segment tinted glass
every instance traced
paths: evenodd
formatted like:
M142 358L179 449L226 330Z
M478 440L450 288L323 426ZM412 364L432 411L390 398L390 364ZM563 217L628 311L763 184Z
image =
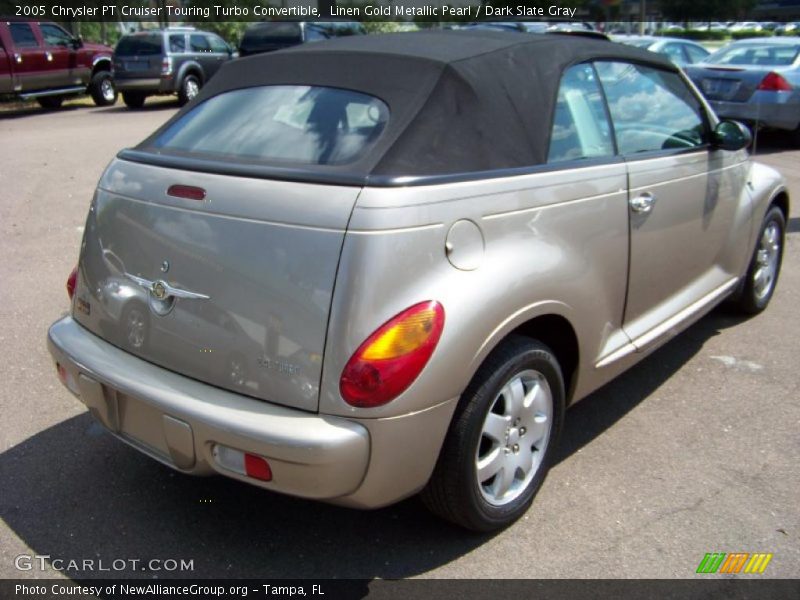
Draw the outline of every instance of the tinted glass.
M584 64L572 67L565 72L560 84L549 147L548 162L554 162L614 155L614 150L607 115L604 107L600 88L591 65Z
M41 24L40 29L46 44L56 46L56 45L65 46L69 46L72 41L72 36L58 26L50 24Z
M382 132L388 119L388 108L381 100L364 94L333 88L301 86L267 86L230 91L201 103L159 136L154 145L159 149L226 159L244 159L252 161L283 162L306 164L341 164L354 161Z
M660 53L666 56L674 63L678 65L682 65L686 63L686 59L682 49L682 45L677 43L669 43L662 49Z
M159 34L151 34L147 35L139 35L124 37L119 41L115 50L115 54L123 56L147 56L158 55L162 53L162 36Z
M211 50L210 44L208 40L205 35L199 34L192 34L190 37L190 47L192 52L210 52Z
M800 51L800 45L759 43L738 44L734 44L715 53L708 57L705 62L716 64L749 65L779 66L792 64Z
M618 149L622 155L657 150L691 148L704 144L706 140L705 124L699 102L678 74L635 64L616 62L597 62L596 66L606 95L616 135Z
M39 45L30 25L22 23L10 23L9 27L12 39L17 47L34 47Z
M228 53L229 49L227 45L221 38L214 36L208 36L212 52L217 53Z
M709 52L701 48L695 46L689 45L685 45L684 47L688 55L690 63L695 63L703 61L709 54Z
M169 37L169 42L170 52L177 53L182 53L186 51L186 46L185 35L181 34L171 34Z

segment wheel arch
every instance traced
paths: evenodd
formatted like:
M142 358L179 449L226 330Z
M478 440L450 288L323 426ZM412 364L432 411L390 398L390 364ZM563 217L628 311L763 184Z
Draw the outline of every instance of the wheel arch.
M571 404L576 387L580 364L580 347L578 335L572 321L564 312L558 308L568 308L560 303L553 305L548 305L545 310L523 314L500 326L477 354L473 366L470 382L491 353L511 336L519 335L540 341L552 350L562 370L565 385L566 405Z
M784 218L788 221L790 213L790 204L788 192L784 189L780 189L773 197L770 203L770 206L776 206L782 211Z
M198 63L191 61L193 62L188 62L181 66L178 76L176 78L176 85L180 86L185 77L189 75L193 75L198 78L201 86L205 84L205 79L202 68Z
M93 62L92 71L91 73L92 77L99 72L104 71L112 72L112 62L110 56L102 56L96 58Z

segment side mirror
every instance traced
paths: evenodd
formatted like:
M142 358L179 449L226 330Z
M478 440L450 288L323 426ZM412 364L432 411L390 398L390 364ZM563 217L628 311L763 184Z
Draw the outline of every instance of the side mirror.
M74 49L78 49L83 47L84 43L82 37L79 35L72 38L72 45Z
M712 133L711 140L713 148L731 151L737 151L748 147L752 141L752 136L748 127L737 121L724 120L719 123Z

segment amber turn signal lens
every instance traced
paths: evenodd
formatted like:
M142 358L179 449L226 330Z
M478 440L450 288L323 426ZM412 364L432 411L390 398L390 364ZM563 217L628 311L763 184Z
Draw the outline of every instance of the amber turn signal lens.
M429 360L440 338L444 324L444 309L438 302L430 301L412 306L390 320L373 333L358 349L350 359L344 369L340 381L340 392L347 403L353 406L364 408L380 406L389 402L405 391L418 376Z

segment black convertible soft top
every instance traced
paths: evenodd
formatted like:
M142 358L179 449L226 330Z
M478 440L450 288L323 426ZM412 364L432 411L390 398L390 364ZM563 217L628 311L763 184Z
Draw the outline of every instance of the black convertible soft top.
M651 64L676 72L677 68L664 57L630 46L576 36L478 31L437 31L348 37L230 61L203 89L198 97L134 150L122 151L120 158L183 168L298 180L383 185L409 183L419 178L448 177L538 166L546 162L551 124L561 73L571 65L591 59L620 59ZM353 90L380 98L391 108L387 128L372 148L356 162L342 165L323 165L293 169L275 165L235 165L170 156L152 145L160 133L200 102L230 90L258 86L294 84L324 86Z

